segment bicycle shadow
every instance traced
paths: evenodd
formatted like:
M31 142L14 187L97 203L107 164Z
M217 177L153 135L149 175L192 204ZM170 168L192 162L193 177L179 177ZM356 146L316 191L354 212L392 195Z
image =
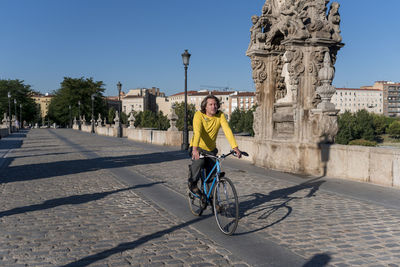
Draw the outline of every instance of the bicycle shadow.
M300 184L286 188L272 191L268 194L256 193L240 197L247 200L240 201L239 216L240 220L246 217L254 217L257 221L257 225L263 225L251 230L239 233L237 235L247 234L257 232L270 227L279 223L286 219L292 213L293 209L289 204L294 200L296 200L314 197L316 192L318 191L320 187L325 181L319 181L322 177L317 177ZM296 196L296 194L300 194L305 193L307 194L300 196ZM302 191L306 190L306 192Z

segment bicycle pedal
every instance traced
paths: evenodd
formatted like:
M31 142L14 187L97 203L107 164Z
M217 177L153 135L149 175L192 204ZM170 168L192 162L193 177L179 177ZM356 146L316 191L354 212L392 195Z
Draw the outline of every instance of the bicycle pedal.
M220 172L219 178L220 176L220 178L225 176L225 172Z

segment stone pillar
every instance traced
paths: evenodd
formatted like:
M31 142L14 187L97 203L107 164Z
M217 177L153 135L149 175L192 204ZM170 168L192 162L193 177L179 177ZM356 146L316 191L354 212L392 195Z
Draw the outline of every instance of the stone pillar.
M100 112L98 115L97 123L97 127L102 127L102 120Z
M304 158L307 148L316 146L324 142L332 142L337 132L337 111L330 102L330 98L334 89L331 84L334 74L334 65L337 53L344 44L341 43L340 26L339 4L334 2L327 13L329 1L319 0L307 0L285 1L267 0L263 6L261 16L252 16L252 22L250 42L246 55L250 57L256 91L256 97L258 106L254 114L254 122L255 142L267 150L258 160L268 167L296 165L292 168L299 170L307 168ZM280 152L283 158L271 163L273 155L277 157ZM277 167L277 169L285 169L286 167Z
M169 126L168 131L178 131L178 127L177 129L176 125L178 118L178 117L175 112L175 105L172 105L170 114L169 114L168 118L170 121L170 128Z
M114 123L114 128L115 128L119 129L120 125L120 123L119 114L117 110L115 116L114 120L115 124Z
M134 124L135 120L135 118L133 114L133 112L131 112L129 118L128 117L129 123L129 127L127 128L132 129L134 129L135 128Z

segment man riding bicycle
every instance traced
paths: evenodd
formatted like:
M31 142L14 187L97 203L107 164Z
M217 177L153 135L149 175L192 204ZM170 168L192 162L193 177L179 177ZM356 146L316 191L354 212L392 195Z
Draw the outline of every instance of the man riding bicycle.
M235 153L235 154L239 159L241 157L241 153L227 121L223 113L219 110L220 106L220 102L218 98L212 95L208 95L203 100L201 104L201 111L197 111L194 116L193 123L193 137L190 143L190 148L192 160L192 164L189 167L189 171L188 184L189 188L193 193L197 194L201 193L197 186L200 175L201 169L206 168L210 165L210 158L205 158L200 156L200 153L206 153L216 155L218 151L216 148L216 140L221 125L226 137Z

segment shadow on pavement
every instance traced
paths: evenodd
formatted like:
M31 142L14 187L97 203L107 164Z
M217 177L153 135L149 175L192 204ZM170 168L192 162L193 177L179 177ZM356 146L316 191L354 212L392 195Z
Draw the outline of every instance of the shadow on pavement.
M109 257L115 254L119 254L125 251L134 249L139 246L152 240L156 239L180 229L205 219L214 215L210 215L198 217L189 221L164 230L159 231L142 237L134 241L130 242L122 243L115 247L101 252L93 255L91 255L76 261L62 266L62 267L83 266L87 266L101 260Z
M19 181L25 181L58 176L67 175L103 169L119 168L132 166L158 163L178 160L187 158L187 154L180 151L169 151L167 152L161 152L155 153L134 155L111 157L102 157L89 159L85 159L44 163L22 165L20 166L14 166L6 168L0 173L0 184Z
M163 182L156 182L154 183L144 184L116 190L98 193L85 194L81 195L77 195L49 200L46 201L41 204L32 205L23 207L16 208L6 211L0 212L0 218L7 216L11 216L13 215L42 210L44 210L64 205L77 205L94 201L107 197L109 195L125 191L127 191L139 188L148 187L158 184L165 183Z
M331 259L331 256L327 254L323 253L319 254L317 254L313 256L310 260L303 265L303 267L323 267L328 265Z
M239 215L240 219L255 214L260 214L257 218L259 225L261 220L266 220L267 223L256 229L239 233L237 235L252 233L265 229L279 223L291 215L293 208L288 204L293 200L313 197L320 187L325 181L317 181L323 177L318 177L300 184L286 188L272 191L267 195L260 193L254 193L240 198L251 198L240 203L240 213ZM290 196L302 190L310 190L304 197ZM277 201L266 206L264 204L272 202L275 200ZM269 219L274 216L273 220Z

